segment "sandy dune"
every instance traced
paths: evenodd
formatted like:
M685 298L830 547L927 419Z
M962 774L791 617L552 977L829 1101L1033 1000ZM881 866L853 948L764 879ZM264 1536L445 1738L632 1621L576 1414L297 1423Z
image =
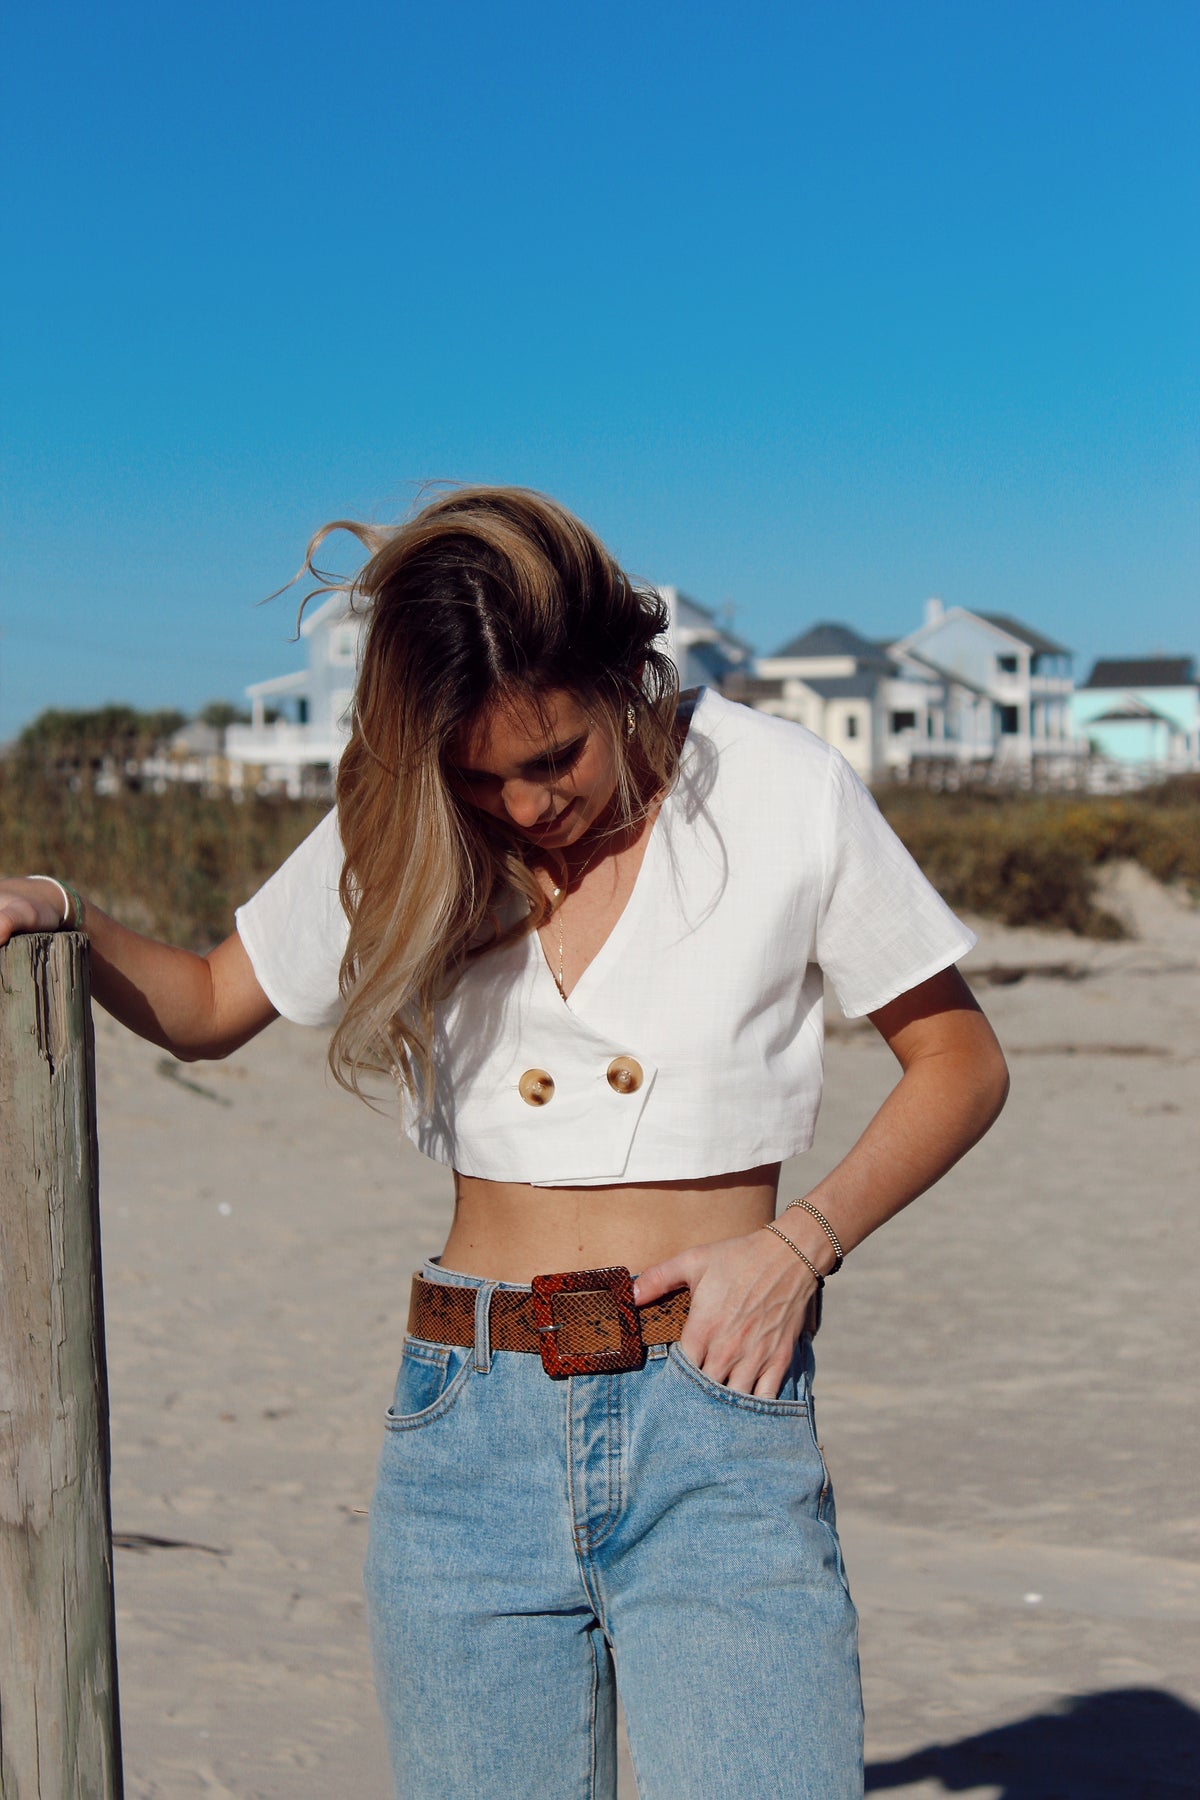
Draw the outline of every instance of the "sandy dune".
M989 928L968 963L1012 1060L1013 1096L999 1127L939 1188L860 1250L828 1292L817 1399L863 1631L871 1792L1083 1799L1200 1793L1200 1501L1197 1493L1196 1324L1200 913L1124 871L1113 890L1142 935L1121 945ZM448 1179L324 1077L322 1038L280 1024L228 1063L181 1069L101 1016L98 1037L105 1274L113 1422L119 1637L127 1790L132 1800L214 1796L383 1800L389 1789L367 1662L359 1573L381 1413L390 1393L413 1267L440 1242L448 1215ZM832 1024L826 1102L817 1149L784 1174L784 1197L800 1191L851 1142L892 1078L892 1062L869 1029Z

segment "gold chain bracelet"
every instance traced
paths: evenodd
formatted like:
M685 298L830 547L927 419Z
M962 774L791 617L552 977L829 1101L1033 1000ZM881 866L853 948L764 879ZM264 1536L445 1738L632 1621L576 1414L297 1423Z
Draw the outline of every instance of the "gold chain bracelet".
M804 1251L774 1223L767 1223L764 1228L773 1233L792 1249L797 1256L802 1260L815 1278L818 1290L823 1289L825 1282L825 1278Z
M830 1223L814 1204L805 1198L799 1198L789 1203L787 1210L797 1207L803 1209L817 1221L829 1239L835 1253L835 1263L830 1272L831 1275L836 1274L842 1267L845 1259L838 1239Z

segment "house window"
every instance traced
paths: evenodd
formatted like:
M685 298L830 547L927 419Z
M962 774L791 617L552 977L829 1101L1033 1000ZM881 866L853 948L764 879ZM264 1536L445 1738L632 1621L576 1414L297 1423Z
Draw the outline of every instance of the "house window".
M859 720L857 715L851 714L845 718L845 735L847 739L854 739L858 737L859 733Z
M302 697L297 699L297 723L300 725L307 725L309 721L309 703L307 698Z
M998 725L1001 735L1013 735L1019 732L1019 708L1014 705L999 705L997 709Z
M1018 671L1018 661L1016 655L997 655L996 662L998 672L1003 674L1016 675Z
M891 731L895 735L905 731L916 731L917 719L915 711L902 710L891 712Z
M334 635L333 650L333 660L340 663L351 663L355 661L358 633L354 626L343 625L336 628Z

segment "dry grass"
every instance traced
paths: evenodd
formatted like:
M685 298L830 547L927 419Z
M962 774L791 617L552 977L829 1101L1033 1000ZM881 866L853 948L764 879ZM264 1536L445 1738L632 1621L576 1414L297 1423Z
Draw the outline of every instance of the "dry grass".
M931 793L900 787L884 789L877 796L887 818L950 905L1013 925L1044 925L1097 937L1122 937L1124 926L1096 901L1096 876L1103 864L1122 859L1135 861L1162 882L1180 882L1200 894L1200 777L1187 776L1121 798L983 793Z
M40 869L59 874L128 924L187 947L206 949L232 930L233 910L283 860L323 814L320 804L281 801L209 799L183 787L167 792L97 796L10 763L0 765L0 869L16 874ZM1117 799L929 792L896 787L882 790L878 797L889 820L951 905L1014 925L1045 925L1101 937L1120 936L1123 928L1095 899L1096 874L1106 861L1133 859L1162 881L1181 881L1200 893L1200 777L1182 777L1151 790Z
M183 946L204 951L233 930L233 908L252 893L316 823L326 808L311 803L250 799L238 804L223 798L209 799L183 786L161 795L144 792L105 797L86 791L72 792L65 783L0 763L0 869L13 874L44 871L57 874L127 924Z

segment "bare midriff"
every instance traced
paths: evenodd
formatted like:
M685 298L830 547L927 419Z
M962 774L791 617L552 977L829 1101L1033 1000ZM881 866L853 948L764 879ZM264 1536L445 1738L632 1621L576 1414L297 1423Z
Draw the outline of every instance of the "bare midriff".
M537 1187L455 1174L455 1216L441 1259L445 1268L489 1279L528 1284L535 1274L623 1265L634 1274L684 1250L750 1232L774 1218L780 1165L774 1162L751 1169L691 1180L597 1187Z

